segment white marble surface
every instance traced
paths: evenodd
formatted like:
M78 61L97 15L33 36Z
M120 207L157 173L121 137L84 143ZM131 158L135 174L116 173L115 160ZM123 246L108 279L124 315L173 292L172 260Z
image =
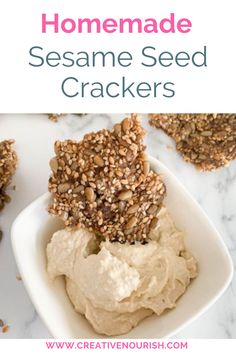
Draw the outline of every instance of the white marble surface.
M50 334L38 316L24 288L22 281L17 280L18 272L12 252L10 238L10 230L11 224L19 212L33 200L47 190L47 183L49 172L48 162L53 153L53 144L56 139L74 138L79 139L87 132L107 127L111 127L113 123L121 119L123 115L105 115L101 114L83 117L69 116L61 119L59 123L54 123L48 120L46 115L0 115L0 140L13 137L16 141L15 147L19 157L19 167L14 178L16 190L11 192L12 201L0 215L0 224L4 234L0 247L0 316L10 327L9 333L4 334L0 333L0 339L7 338L49 338ZM171 146L174 144L164 133L158 132L148 125L146 116L143 116L143 123L149 132L146 141L149 153L158 158L169 167L201 205L216 226L229 249L235 265L236 263L236 160L229 167L208 173L200 173L193 166L186 164ZM210 310L193 323L177 334L175 338L236 338L236 277L226 292Z

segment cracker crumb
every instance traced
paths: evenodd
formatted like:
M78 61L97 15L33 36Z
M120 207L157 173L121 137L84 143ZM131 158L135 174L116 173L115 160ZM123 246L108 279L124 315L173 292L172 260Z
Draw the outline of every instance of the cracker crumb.
M9 325L4 325L2 328L2 333L7 333L9 331L10 327Z
M171 145L166 145L166 149L169 151L173 151L174 149L175 148Z
M127 241L131 243L136 241L147 242L149 232L156 224L156 216L161 207L166 192L166 188L159 175L152 171L145 151L146 147L142 144L145 132L141 125L139 117L133 113L130 118L125 118L120 124L116 124L111 131L104 129L95 133L86 134L81 142L71 140L55 142L55 151L56 155L50 162L52 174L49 180L49 190L53 195L53 201L49 208L50 213L58 216L65 221L66 226L84 227L108 239L112 242L116 241L123 243Z
M150 124L155 127L164 131L175 140L177 150L183 157L185 161L190 162L196 166L200 171L210 171L227 165L236 158L236 114L149 114L149 120Z
M65 114L59 113L48 113L48 119L54 122L58 122L58 119L64 116L65 116Z

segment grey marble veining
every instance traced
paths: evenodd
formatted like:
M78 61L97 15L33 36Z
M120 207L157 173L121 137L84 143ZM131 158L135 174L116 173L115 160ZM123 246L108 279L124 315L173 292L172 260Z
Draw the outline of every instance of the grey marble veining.
M103 128L109 128L123 117L119 114L102 114L98 115L89 115L84 117L70 116L64 117L57 123L50 122L45 115L32 116L28 115L0 115L0 140L13 137L16 141L15 147L19 157L19 166L13 182L16 186L16 191L11 191L12 201L0 215L0 225L4 233L3 239L0 245L0 316L10 327L9 333L4 334L0 333L0 339L7 338L49 338L50 334L38 316L24 288L22 281L17 280L18 272L12 252L10 238L10 227L17 214L29 203L47 190L47 183L49 172L48 162L53 153L53 142L58 139L80 139L85 133ZM236 161L232 162L229 167L212 172L200 173L192 165L185 163L175 150L173 141L162 132L158 132L148 125L147 116L143 115L143 124L148 132L146 139L148 153L160 159L177 177L181 181L202 207L213 222L220 233L230 251L234 264L236 264ZM236 277L224 295L203 315L175 336L177 338L236 338Z

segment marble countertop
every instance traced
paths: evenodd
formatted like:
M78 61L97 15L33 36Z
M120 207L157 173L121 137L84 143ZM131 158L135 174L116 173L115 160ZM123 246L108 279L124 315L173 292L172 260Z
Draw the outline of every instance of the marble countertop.
M79 140L87 132L104 128L110 128L113 124L121 119L123 115L105 114L89 115L85 117L69 116L60 119L59 123L54 123L48 120L46 115L0 115L0 140L11 138L16 140L15 148L19 157L19 166L13 182L16 186L16 190L11 190L12 201L3 211L0 215L0 225L4 234L0 246L0 316L10 327L9 331L4 334L0 332L0 339L7 338L49 338L50 334L38 316L24 288L15 263L10 240L10 227L17 214L28 204L47 190L47 182L49 174L48 160L53 156L53 144L56 139L74 138ZM149 126L145 115L143 115L143 123L148 131L146 142L150 154L160 159L179 179L191 193L206 212L222 236L236 265L236 160L227 168L220 169L214 172L200 173L192 166L184 162L176 152L172 141L162 132L157 133L155 129ZM177 334L174 338L236 338L236 276L230 286L221 298L202 316Z

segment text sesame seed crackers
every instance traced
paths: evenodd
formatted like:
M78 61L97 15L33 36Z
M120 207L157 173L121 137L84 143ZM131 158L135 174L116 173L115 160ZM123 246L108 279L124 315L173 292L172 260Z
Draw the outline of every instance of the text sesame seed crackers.
M69 140L63 142L57 141L55 145L56 156L49 162L53 173L49 180L49 190L53 195L53 202L49 207L49 212L62 218L67 226L79 226L87 228L107 238L111 241L128 242L132 243L136 241L147 242L149 231L157 225L156 215L162 204L166 189L164 184L158 175L151 170L146 156L144 152L143 138L145 133L136 114L124 119L120 124L116 124L111 131L104 129L95 133L86 134L81 142Z
M236 159L236 114L150 114L150 124L155 127L164 131L175 140L177 149L186 161L194 164L199 170L208 171L224 166L228 165L230 161Z

